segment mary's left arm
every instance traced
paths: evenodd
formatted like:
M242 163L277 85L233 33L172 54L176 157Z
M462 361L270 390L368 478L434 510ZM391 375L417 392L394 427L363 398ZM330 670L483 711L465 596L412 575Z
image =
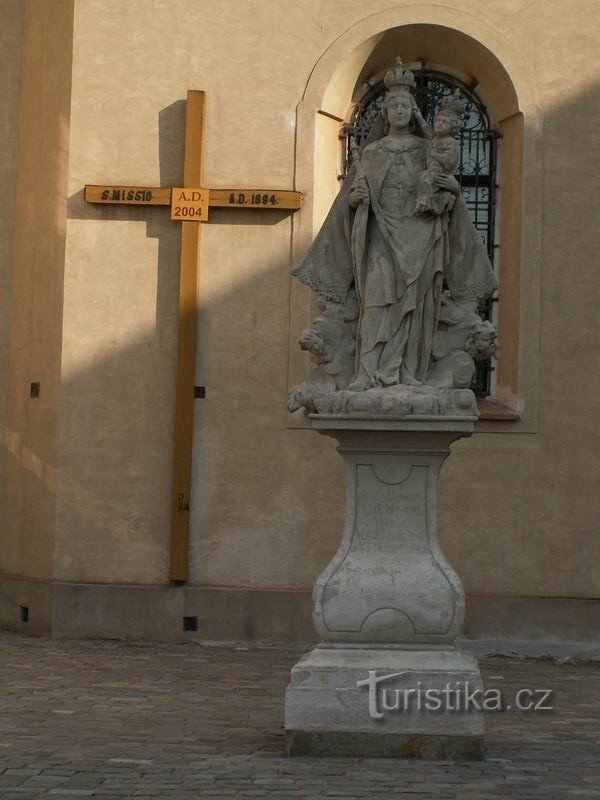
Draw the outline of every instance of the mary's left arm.
M460 195L460 185L456 179L452 175L438 174L433 181L436 187L450 192L456 196Z

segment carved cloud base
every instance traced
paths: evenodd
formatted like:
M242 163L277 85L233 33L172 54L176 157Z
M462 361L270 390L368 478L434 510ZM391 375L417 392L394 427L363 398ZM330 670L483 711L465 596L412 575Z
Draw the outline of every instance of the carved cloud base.
M369 712L369 692L356 683L395 673L402 673L381 686L402 691L409 687L441 691L449 681L461 684L453 688L466 691L480 688L481 680L475 659L458 652L453 645L464 620L464 592L459 578L445 558L438 544L436 501L438 476L452 442L473 432L476 417L459 416L402 417L312 414L312 425L318 432L335 437L346 468L346 520L339 549L318 579L313 592L313 620L323 644L295 666L286 696L285 726L290 754L322 749L323 754L347 754L364 746L372 756L389 754L436 757L481 757L483 728L481 711L444 708L374 717ZM348 739L350 732L361 736Z
M372 388L362 391L336 390L330 386L322 386L316 383L304 383L292 388L287 405L292 412L302 407L315 416L333 415L372 416L410 417L415 415L461 417L465 418L478 417L479 413L474 393L468 388L457 389L431 385L413 386L400 385ZM442 371L438 370L440 383L444 382ZM472 379L472 359L470 359L471 369L467 383Z

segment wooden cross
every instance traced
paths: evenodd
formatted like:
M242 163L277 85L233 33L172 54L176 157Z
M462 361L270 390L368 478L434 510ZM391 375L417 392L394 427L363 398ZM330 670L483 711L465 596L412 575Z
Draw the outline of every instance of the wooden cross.
M181 220L181 240L179 286L179 315L176 384L176 394L169 577L171 581L187 581L189 544L189 517L191 485L193 409L195 393L195 375L198 271L200 236L200 222L208 220L208 208L223 207L240 209L281 210L298 210L302 204L302 192L260 189L207 189L202 186L202 164L205 114L205 93L201 91L187 91L183 187L98 186L86 184L84 194L85 202L99 204L156 205L171 206L171 219Z

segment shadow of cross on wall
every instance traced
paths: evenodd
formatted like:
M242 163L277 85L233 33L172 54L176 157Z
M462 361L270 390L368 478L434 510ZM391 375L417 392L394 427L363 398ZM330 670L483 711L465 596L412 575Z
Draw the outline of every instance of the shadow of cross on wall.
M197 296L200 237L200 222L208 220L208 206L238 210L271 211L280 212L300 209L303 194L290 190L247 188L207 189L202 186L205 108L205 93L201 91L188 91L185 113L185 138L182 187L143 187L124 184L107 186L85 185L84 200L88 203L114 205L170 205L172 219L181 218L176 388L174 446L172 468L171 527L169 579L178 583L187 581L189 553L189 522L192 460L194 397L203 395L195 390L197 323ZM158 120L162 140L162 130L179 116L179 104L172 104L173 118L168 113ZM161 163L161 182L164 175Z

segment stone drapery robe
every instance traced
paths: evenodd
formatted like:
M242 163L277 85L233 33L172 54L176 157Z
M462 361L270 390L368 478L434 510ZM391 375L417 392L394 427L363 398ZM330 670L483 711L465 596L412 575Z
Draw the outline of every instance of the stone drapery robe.
M313 288L322 298L344 304L351 288L355 287L361 311L357 341L357 375L379 385L399 384L401 366L416 380L426 381L433 337L437 328L442 287L444 280L455 301L481 300L495 292L496 282L483 242L473 225L462 197L457 197L453 210L437 215L415 213L416 189L420 173L426 166L427 141L418 136L408 134L398 137L383 137L364 148L360 161L360 171L369 188L371 203L359 205L354 213L347 198L357 176L356 164L351 170L318 235L304 258L293 271L296 277Z
M365 379L367 384L392 385L400 383L400 370L402 366L405 379L424 381L428 369L432 342L438 321L444 266L448 259L448 220L445 212L440 215L415 213L417 184L420 174L426 167L427 141L407 133L401 136L384 138L366 147L361 157L361 172L369 187L370 203L357 209L352 231L352 246L355 282L361 313L358 335L358 374Z

